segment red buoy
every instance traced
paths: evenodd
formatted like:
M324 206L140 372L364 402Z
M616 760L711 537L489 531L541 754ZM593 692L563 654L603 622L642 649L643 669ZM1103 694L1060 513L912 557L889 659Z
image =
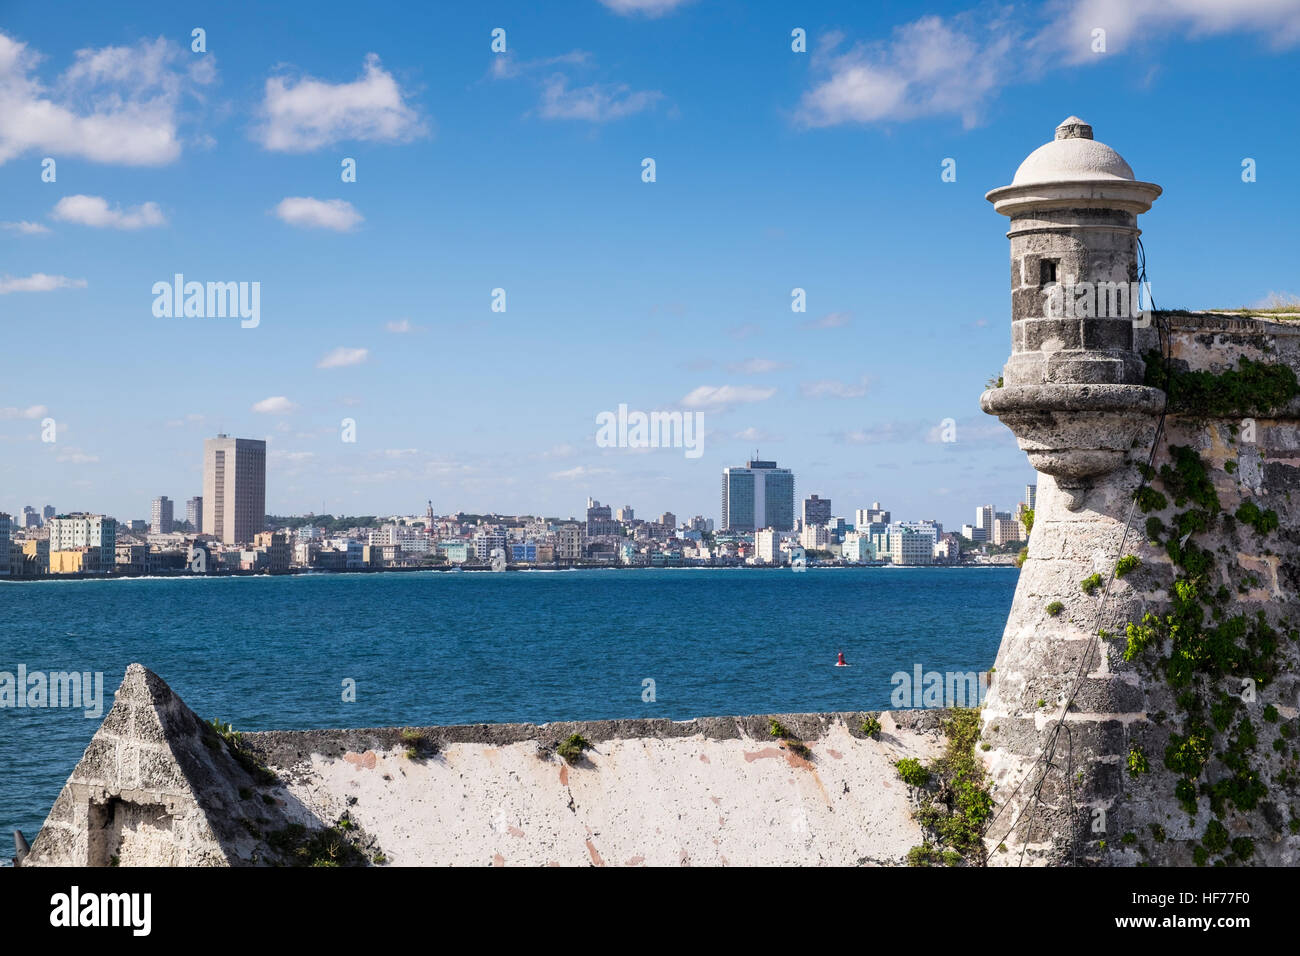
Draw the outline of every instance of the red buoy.
M834 665L838 667L849 666L845 660L842 650L838 654L838 659L836 665Z

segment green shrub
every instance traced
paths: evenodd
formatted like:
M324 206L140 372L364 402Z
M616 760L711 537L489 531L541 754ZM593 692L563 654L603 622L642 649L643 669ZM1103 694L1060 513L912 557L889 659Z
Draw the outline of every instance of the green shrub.
M1045 608L1047 614L1052 617L1058 616L1064 610L1064 605L1059 601L1052 601Z
M902 780L909 785L918 788L923 788L929 783L930 773L916 758L902 758L896 762L895 766Z
M1098 573L1094 573L1080 582L1080 586L1084 593L1091 595L1104 584L1102 576Z
M580 735L575 733L560 744L557 749L557 753L570 764L576 764L582 757L584 751L591 748L591 743Z
M1117 563L1114 575L1118 578L1122 578L1133 571L1140 567L1141 563L1140 559L1130 553L1122 557Z

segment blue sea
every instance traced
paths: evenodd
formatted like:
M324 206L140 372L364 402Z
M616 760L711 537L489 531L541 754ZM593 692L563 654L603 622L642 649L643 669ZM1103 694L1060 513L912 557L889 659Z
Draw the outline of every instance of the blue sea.
M105 714L128 663L139 662L158 673L203 719L218 717L244 730L509 722L885 709L897 670L981 671L993 663L1019 573L1013 568L814 568L799 574L787 569L584 570L545 572L434 572L264 577L0 583L0 671L103 671ZM8 832L20 827L31 840L100 722L75 709L0 709L0 858L9 859ZM344 681L355 681L356 702L343 701ZM646 679L653 681L654 702L643 701ZM851 667L833 667L841 649Z

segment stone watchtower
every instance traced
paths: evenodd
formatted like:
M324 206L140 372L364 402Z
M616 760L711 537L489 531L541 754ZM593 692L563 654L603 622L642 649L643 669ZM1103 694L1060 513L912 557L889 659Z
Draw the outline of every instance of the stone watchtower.
M981 720L996 816L984 832L989 864L1045 863L1300 864L1300 614L1300 443L1300 316L1139 311L1130 285L1139 279L1138 215L1148 211L1162 189L1136 179L1130 166L1075 116L1022 162L1011 184L987 193L996 211L1010 218L1013 349L1000 385L983 393L981 407L1008 425L1040 476L1032 532Z
M1004 369L1002 387L985 393L981 406L1011 427L1036 470L1053 477L1073 509L1080 506L1093 479L1116 468L1130 447L1159 412L1165 398L1160 391L1142 386L1144 366L1135 349L1135 324L1149 325L1131 301L1138 281L1138 214L1146 212L1162 191L1158 185L1136 181L1130 167L1115 150L1093 139L1092 127L1072 115L1057 127L1054 140L1033 151L1018 168L1011 185L987 193L996 211L1010 218L1012 309L1012 354Z

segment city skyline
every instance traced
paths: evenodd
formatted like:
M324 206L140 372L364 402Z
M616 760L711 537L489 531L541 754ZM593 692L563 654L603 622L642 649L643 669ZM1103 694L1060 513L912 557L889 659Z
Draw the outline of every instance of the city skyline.
M267 516L294 517L329 514L335 517L415 517L423 512L416 510L361 510L348 514L309 509L271 512L265 508L267 484L265 444L261 440L232 437L223 433L204 440L201 486L206 494L186 498L186 520L193 534L205 533L227 542L246 542L262 530ZM851 525L861 524L863 515L878 513L857 507L835 509L834 498L814 492L804 496L798 495L798 475L772 461L751 458L742 466L727 466L722 473L722 503L716 514L704 510L696 514L717 519L719 530L750 531L772 528L784 532L807 526L810 504L821 521L837 518ZM172 532L176 499L161 495L152 497L146 518L137 519L134 512L117 512L81 505L65 512L69 514L103 514L127 525L135 519L147 525L151 534ZM497 508L480 511L464 508L434 509L430 498L423 513L441 515L466 514L566 518L565 511L548 512L541 510L505 511ZM766 517L780 516L779 527L771 521L754 522L754 513L766 503L757 478L769 476L780 482L778 503L763 510ZM727 500L736 489L736 480L748 480L743 505L748 521L726 521ZM25 519L14 524L15 531L26 526L26 516L43 516L42 525L56 514L56 508L47 504L40 510L28 504L9 511L0 503L0 512ZM588 523L594 506L602 509L605 521L613 521L614 509L587 495ZM618 521L631 521L634 512L655 513L651 510L626 503L618 509ZM959 525L930 513L921 521L936 521L951 528ZM1025 485L1024 505L1031 508L1034 484ZM227 497L237 502L228 516L223 516L223 504ZM581 521L578 509L567 512L567 520ZM674 517L678 513L666 509L659 514ZM871 509L879 509L880 500L872 500ZM882 510L886 524L892 511ZM242 515L237 525L234 513Z
M978 410L980 390L1001 372L1008 343L1005 225L984 199L1065 115L1081 115L1143 175L1158 170L1166 194L1143 222L1157 304L1230 308L1293 294L1294 238L1275 214L1300 199L1289 165L1300 132L1288 123L1292 26L1288 11L1139 12L1111 23L1108 52L1094 53L1077 5L1029 7L1015 24L979 25L964 3L935 3L932 17L831 3L813 13L755 9L741 31L724 5L682 4L651 18L591 3L592 16L564 22L532 8L395 12L409 30L340 15L309 35L267 35L239 11L205 13L206 51L191 51L192 15L168 10L123 27L112 11L77 3L56 23L39 7L10 10L0 40L6 77L35 106L70 120L67 135L36 125L0 134L1 310L42 334L32 349L75 343L152 397L126 406L104 401L98 376L50 376L44 361L11 362L0 398L0 485L8 502L73 501L105 513L136 514L159 493L181 502L202 492L193 442L221 430L267 441L269 512L398 513L428 497L465 512L570 513L586 497L635 500L646 512L716 513L716 474L756 446L811 480L800 486L846 504L887 499L898 512L962 522L972 500L996 500L1034 475L1007 429ZM599 447L597 417L619 407L703 414L703 455L693 459L675 448ZM198 283L258 284L258 320L164 316L155 302L178 274ZM114 149L80 132L111 102L152 106ZM945 83L977 57L1004 64L1003 46L1037 54L1020 77L997 68L970 87ZM362 93L382 105L315 127L295 110L305 96L318 111ZM1204 127L1214 117L1214 148L1188 151L1184 134ZM1213 251L1199 237L1207 208L1223 212ZM950 67L928 77L909 68L921 52ZM868 67L887 82L864 89L851 81ZM807 54L791 50L791 28L807 30ZM506 29L506 53L492 53L490 30ZM190 377L195 355L220 375ZM57 160L57 179L42 182L44 158Z

